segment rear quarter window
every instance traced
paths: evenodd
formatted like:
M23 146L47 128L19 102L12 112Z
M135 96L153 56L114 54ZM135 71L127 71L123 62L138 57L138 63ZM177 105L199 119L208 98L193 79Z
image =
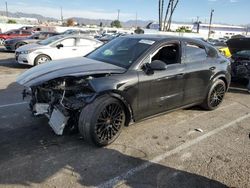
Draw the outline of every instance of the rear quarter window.
M190 43L186 43L184 49L185 47L185 63L204 62L203 61L207 59L207 54L206 49L202 46L198 46L200 45Z

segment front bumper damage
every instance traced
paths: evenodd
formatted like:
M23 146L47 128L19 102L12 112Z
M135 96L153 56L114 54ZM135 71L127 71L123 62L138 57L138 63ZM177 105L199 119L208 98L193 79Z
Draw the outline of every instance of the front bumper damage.
M38 116L45 115L49 119L49 123L50 127L54 130L55 134L59 135L63 135L65 129L68 130L77 130L78 126L78 119L82 109L88 104L95 98L96 94L91 88L88 83L88 78L69 78L65 80L65 79L54 80L47 82L41 85L32 87L23 91L23 98L29 96L31 97L30 104L30 109L34 116Z
M64 112L64 113L57 107L53 107L53 109L52 113L50 113L50 109L51 109L50 105L45 103L36 103L33 107L32 111L35 116L41 115L45 115L49 120L49 124L50 126L57 135L63 135L63 133L64 129L67 124L70 117L69 114Z

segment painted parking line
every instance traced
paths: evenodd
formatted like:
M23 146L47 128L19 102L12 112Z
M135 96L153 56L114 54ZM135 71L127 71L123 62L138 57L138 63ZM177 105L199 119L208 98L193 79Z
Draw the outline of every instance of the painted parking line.
M211 131L201 136L187 142L177 147L176 148L166 152L144 163L143 164L131 169L126 172L107 181L97 186L99 188L114 187L114 186L123 184L126 180L127 179L131 177L137 173L148 168L156 163L158 163L163 160L170 156L178 153L185 149L186 149L220 132L232 126L236 125L246 119L250 118L250 113L247 114L233 121Z
M19 103L14 103L10 104L0 105L0 108L10 107L15 106L26 104L29 102L21 102Z

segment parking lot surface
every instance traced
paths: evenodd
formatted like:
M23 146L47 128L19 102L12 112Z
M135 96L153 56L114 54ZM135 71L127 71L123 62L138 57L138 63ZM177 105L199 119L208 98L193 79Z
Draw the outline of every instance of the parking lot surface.
M98 148L88 145L79 134L72 135L56 136L48 125L48 119L41 117L37 118L31 116L28 107L27 101L23 101L21 97L22 87L15 83L16 76L30 67L15 64L13 53L8 53L1 49L0 54L0 167L0 187L132 187L136 188L159 187L213 187L250 187L250 95L243 90L234 89L229 91L223 104L220 108L214 111L205 111L197 107L180 110L134 124L124 129L120 137L110 146L103 148Z

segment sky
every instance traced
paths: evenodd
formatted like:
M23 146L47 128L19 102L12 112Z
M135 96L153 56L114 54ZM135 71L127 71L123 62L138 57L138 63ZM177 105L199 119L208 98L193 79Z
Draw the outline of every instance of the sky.
M8 4L8 8L10 12L36 13L49 17L60 18L60 7L62 7L64 18L75 17L81 17L95 19L110 19L112 20L117 18L118 9L120 9L120 21L135 20L136 18L136 12L139 20L158 20L158 0L34 0L7 0ZM196 21L198 16L200 21L208 23L211 9L215 9L214 16L214 22L217 23L240 24L250 24L250 0L179 0L179 3L173 18L176 21L180 21L187 22ZM0 0L0 10L5 10L5 0ZM166 4L169 0L165 0Z

